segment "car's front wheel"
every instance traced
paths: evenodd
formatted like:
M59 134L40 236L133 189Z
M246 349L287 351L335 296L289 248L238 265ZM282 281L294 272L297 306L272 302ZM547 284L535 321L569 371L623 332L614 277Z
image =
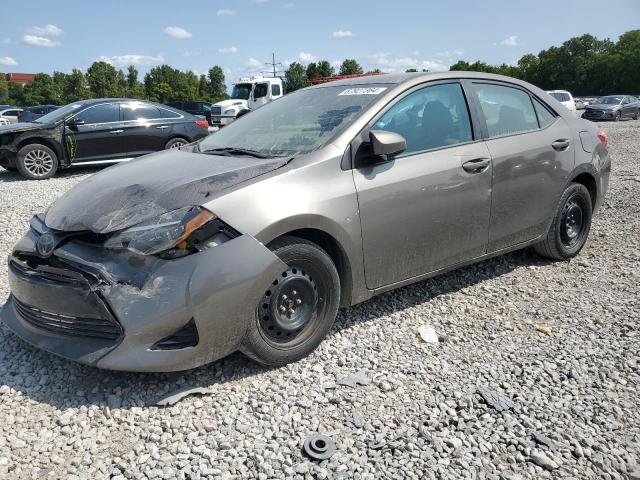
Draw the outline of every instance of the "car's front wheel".
M276 366L293 362L305 357L314 351L332 327L337 314L340 298L340 279L334 263L326 252L316 244L301 238L286 235L272 243L269 247L287 266L287 270L274 279L256 306L256 315L240 350L251 358L263 364Z
M558 260L565 260L573 257L578 254L585 244L590 230L592 218L592 203L590 193L584 185L572 182L564 191L552 223L546 237L540 242L534 245L535 250L542 256Z
M619 121L621 120L621 113L620 111L616 111L614 117L614 121L618 122Z
M59 164L57 156L53 150L46 146L41 144L29 144L21 148L18 152L16 160L16 166L18 171L26 178L40 180L50 178L56 173Z

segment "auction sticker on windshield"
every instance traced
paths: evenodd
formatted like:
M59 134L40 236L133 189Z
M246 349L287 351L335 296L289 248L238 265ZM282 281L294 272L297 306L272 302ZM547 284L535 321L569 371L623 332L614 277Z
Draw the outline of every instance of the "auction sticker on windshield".
M343 91L339 94L340 96L345 95L377 95L387 89L387 87L358 87L356 88L350 88Z

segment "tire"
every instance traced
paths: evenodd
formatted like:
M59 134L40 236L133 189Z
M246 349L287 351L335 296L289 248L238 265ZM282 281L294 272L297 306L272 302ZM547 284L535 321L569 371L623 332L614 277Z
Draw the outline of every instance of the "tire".
M632 118L634 119L632 120L638 120L638 119L640 115L640 110L636 110L636 111Z
M170 140L166 143L165 148L166 150L181 147L190 143L189 141L183 138L179 137L175 137Z
M536 252L545 257L557 260L565 260L576 256L585 244L590 230L592 218L592 203L590 193L583 184L573 183L566 188L561 197L557 211L545 239L533 246Z
M57 156L53 150L44 145L34 143L22 147L18 152L16 159L16 167L20 174L28 179L41 180L52 177L58 169L59 165Z
M332 327L336 317L340 300L340 279L334 263L326 252L316 244L301 238L286 235L272 243L269 247L289 268L275 279L256 305L255 316L240 349L245 355L262 364L273 366L284 365L306 357L314 351Z
M615 122L619 122L621 119L621 112L619 111L617 111L614 116L614 120Z

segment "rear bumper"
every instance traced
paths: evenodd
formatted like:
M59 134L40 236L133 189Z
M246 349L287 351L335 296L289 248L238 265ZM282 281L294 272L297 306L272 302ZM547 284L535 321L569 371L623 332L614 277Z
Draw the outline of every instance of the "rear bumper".
M249 326L254 321L257 303L274 278L286 268L285 264L263 245L248 235L243 235L218 246L180 259L163 261L155 258L132 267L130 254L105 254L104 250L70 241L55 251L53 259L60 262L50 275L41 267L27 271L10 265L9 275L11 295L0 313L1 320L21 338L41 349L78 362L106 369L133 371L178 371L197 367L223 357L238 349ZM21 304L63 318L108 318L122 330L118 338L98 339L70 331L47 330L24 314ZM185 348L157 349L158 342L171 336L192 322L197 330L197 344ZM36 233L31 230L18 244L10 262L35 254ZM67 265L69 276L78 277L76 282L61 280L60 265Z

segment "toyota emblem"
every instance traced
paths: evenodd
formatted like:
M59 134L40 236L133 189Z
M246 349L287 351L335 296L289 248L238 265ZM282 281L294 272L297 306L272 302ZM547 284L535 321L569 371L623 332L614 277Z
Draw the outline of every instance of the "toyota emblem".
M54 250L55 244L54 237L48 233L43 233L38 239L36 244L36 248L37 252L40 256L45 258L51 256Z

